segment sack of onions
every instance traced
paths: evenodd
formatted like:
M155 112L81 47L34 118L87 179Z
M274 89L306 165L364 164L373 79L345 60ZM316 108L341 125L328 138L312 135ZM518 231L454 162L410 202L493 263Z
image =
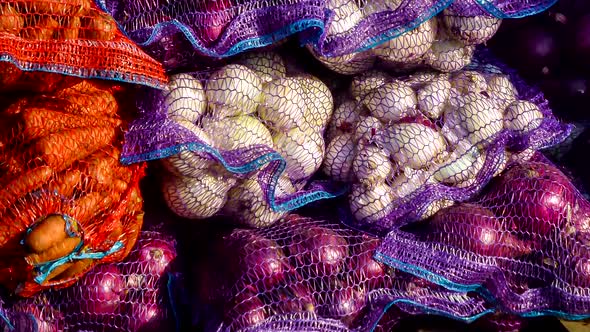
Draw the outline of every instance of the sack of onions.
M468 201L440 210L430 219L407 230L393 230L387 236L377 256L392 267L405 269L451 289L469 289L494 299L495 303L507 313L523 317L545 315L556 316L570 320L590 319L590 251L588 247L590 236L590 203L576 188L567 175L545 158L540 152L536 152L529 160L513 163L479 195ZM508 318L505 323L509 324L519 322ZM502 325L501 321L488 323Z
M0 111L0 225L0 250L4 256L0 263L0 284L22 296L29 296L43 289L67 287L75 282L96 264L119 261L126 257L134 244L143 219L142 207L143 203L138 184L143 174L143 163L125 167L119 163L123 134L131 114L129 106L119 97L130 92L120 86L105 82L91 81L65 76L58 79L56 74L49 74L46 81L35 82L36 90L46 92L42 94L30 93L26 95L10 93L0 94L4 102ZM22 73L19 79L26 83L25 77L43 79L42 73Z
M127 133L126 150L123 160L127 162L149 159L160 159L165 171L161 187L168 206L179 216L190 219L204 219L220 213L230 215L243 224L256 227L264 227L273 223L287 211L312 201L333 196L319 187L309 191L302 190L307 181L319 168L323 161L325 152L324 131L332 115L333 101L331 92L323 82L310 75L288 75L283 59L274 52L261 52L243 55L232 63L210 71L193 74L184 73L171 76L169 85L164 91L148 90L141 102L144 114L132 126L131 131Z
M326 131L326 156L321 170L333 180L351 183L352 187L349 196L350 209L354 218L360 225L378 230L387 230L395 224L426 218L443 208L470 197L511 162L529 158L536 149L554 144L566 138L572 127L560 124L552 114L542 94L522 82L512 71L482 52L476 57L476 62L466 69L451 73L420 71L408 76L395 76L383 71L372 70L356 76L352 80L347 99L336 107Z
M18 331L113 331L124 332L147 331L172 331L178 326L175 320L181 318L179 308L170 306L176 301L178 306L179 298L174 298L184 286L183 275L174 263L177 255L175 241L167 234L155 229L142 231L136 244L128 257L122 262L99 265L71 287L59 290L48 290L26 299L11 299L6 301L5 314L6 320L0 323L8 332L10 324Z
M278 330L299 331L319 330L324 331L365 331L378 324L389 326L395 325L401 317L428 312L435 308L437 312L463 319L482 313L487 307L482 298L447 290L400 271L391 269L372 258L382 241L377 238L345 227L338 221L324 221L290 214L279 223L264 229L234 229L230 233L211 240L213 248L199 264L193 283L199 301L198 308L219 308L218 319L214 320L212 315L198 314L204 320L198 323L217 331L274 331Z

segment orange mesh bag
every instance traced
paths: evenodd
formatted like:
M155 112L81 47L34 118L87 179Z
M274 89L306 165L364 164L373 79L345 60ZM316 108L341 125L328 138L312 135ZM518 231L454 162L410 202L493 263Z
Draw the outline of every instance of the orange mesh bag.
M123 34L112 17L103 11L91 0L2 0L0 4L0 61L10 62L22 70L58 73L85 78L97 78L129 82L156 87L162 86L166 81L163 68L160 64L145 53Z
M44 289L66 287L72 284L96 264L120 261L127 255L135 243L143 221L143 203L139 189L139 181L144 173L144 164L124 166L119 163L123 133L130 114L124 112L128 109L117 102L116 95L128 91L107 82L96 82L76 79L60 82L61 87L50 93L36 93L10 99L5 96L1 105L7 105L0 112L0 283L22 296L30 296Z

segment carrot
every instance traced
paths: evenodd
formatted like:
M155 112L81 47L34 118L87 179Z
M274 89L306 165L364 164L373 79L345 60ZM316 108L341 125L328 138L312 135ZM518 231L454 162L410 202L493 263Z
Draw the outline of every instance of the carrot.
M51 215L38 223L33 230L26 235L25 240L25 245L31 250L36 253L40 253L63 241L68 237L66 230L66 221L61 215Z
M66 208L66 213L69 215L74 216L81 224L85 224L92 218L101 212L111 207L113 203L113 199L108 193L90 192L84 196L79 198L73 202L70 206Z
M88 269L94 263L94 259L83 259L75 262L71 265L68 265L68 268L60 274L57 277L62 280L65 280L78 276Z
M20 0L21 5L24 12L43 14L62 15L82 14L90 8L90 3L86 0Z
M24 17L15 9L9 5L4 5L6 6L0 7L0 32L4 32L9 33L14 35L18 35L24 26Z
M0 86L5 87L13 84L18 81L21 76L23 72L15 66L9 62L0 62Z
M113 127L122 125L122 121L118 119L100 119L92 117L77 115L55 111L47 108L38 108L34 107L25 109L22 113L21 118L21 123L19 127L19 134L24 136L30 140L68 129L103 126L111 123Z
M37 18L33 16L31 17L32 21L28 25L28 26L21 31L20 34L23 38L40 41L41 40L51 40L56 30L59 26L59 22L53 18L48 16L41 17L41 19L37 22L33 21Z
M64 170L77 160L83 159L99 149L112 143L116 137L117 133L116 129L110 126L103 126L92 128L81 128L66 130L43 137L36 141L33 148L36 154L48 165L58 171Z
M83 38L91 39L95 40L108 41L113 40L115 36L117 31L117 27L114 21L108 14L100 12L95 12L93 17L88 17L84 18L83 23Z
M58 259L72 253L75 248L79 245L81 241L81 237L67 237L62 241L57 243L51 247L46 250L39 253L33 253L26 256L25 259L29 265L34 265L51 261Z
M86 94L77 93L64 96L64 99L70 102L70 105L63 110L69 113L101 117L111 117L115 116L118 110L118 105L114 96L109 91L99 91L101 90L95 92Z
M41 187L42 185L50 180L53 174L53 170L46 165L26 171L12 181L4 188L0 190L0 211L11 206L21 197L32 191Z
M48 184L48 190L51 192L56 192L65 197L71 197L73 194L75 189L80 186L82 178L82 172L77 169L71 169L64 171L57 176L55 180Z
M66 17L58 32L58 39L73 40L78 39L79 35L79 30L81 26L81 21L79 16L73 16L71 17Z

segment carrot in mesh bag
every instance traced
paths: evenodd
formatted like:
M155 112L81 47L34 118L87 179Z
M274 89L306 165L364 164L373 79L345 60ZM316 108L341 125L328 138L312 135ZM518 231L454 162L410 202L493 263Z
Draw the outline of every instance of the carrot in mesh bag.
M425 278L449 289L478 292L493 300L504 312L523 317L555 315L568 320L587 319L590 315L589 280L590 252L588 248L590 229L590 204L576 189L565 174L538 152L529 161L518 163L510 167L480 195L470 201L440 211L424 224L412 229L395 230L389 233L377 253L377 259L386 264Z
M138 183L143 174L143 163L127 167L119 165L121 139L126 123L126 110L119 110L112 94L116 87L109 88L102 83L81 82L49 94L24 96L0 113L0 121L7 125L0 138L0 231L1 283L22 296L29 296L46 288L68 286L99 262L113 262L124 258L134 244L142 224L142 202ZM88 93L94 104L78 103ZM108 98L100 99L106 93Z
M378 325L391 327L403 316L427 313L445 315L464 321L471 321L494 310L479 297L457 292L450 292L423 280L389 268L373 259L373 253L380 243L380 239L343 227L338 221L322 221L290 214L282 222L264 229L236 229L225 235L211 240L211 249L201 262L205 266L199 266L195 292L202 303L196 304L201 308L216 308L218 313L204 316L212 330L223 331L266 331L275 330L306 331L311 329L325 331L371 331Z
M178 215L192 219L203 219L218 214L228 214L234 216L238 222L255 227L265 227L275 222L288 211L316 200L342 195L343 189L322 182L305 187L309 180L322 165L325 149L323 133L333 110L332 92L322 81L310 75L287 73L285 62L281 56L273 52L261 52L243 56L221 67L196 73L184 73L173 75L167 88L163 90L145 89L139 99L141 115L134 121L126 134L122 163L160 159L164 175L161 187L169 207Z
M59 76L48 76L36 73L17 74L10 64L15 65L19 70L48 72L84 78L97 78L127 82L159 87L166 82L163 68L158 62L147 55L121 32L113 18L104 12L92 0L69 0L65 1L43 0L8 0L0 4L0 60L4 62L0 66L0 71L6 74L0 82L2 89L8 83L16 83L15 89L31 86L35 89L40 89L39 83L32 79L42 77L49 79L60 80ZM52 89L50 84L42 89Z

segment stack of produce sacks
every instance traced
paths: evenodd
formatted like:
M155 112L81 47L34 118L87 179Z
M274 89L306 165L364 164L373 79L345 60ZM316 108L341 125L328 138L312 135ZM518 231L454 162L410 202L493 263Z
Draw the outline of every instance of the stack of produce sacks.
M0 322L0 326L5 331L25 332L32 331L91 331L95 332L108 331L128 332L141 331L173 331L177 325L171 304L178 292L175 288L182 288L183 276L175 268L176 253L175 241L163 232L154 229L142 231L136 245L127 259L120 263L100 265L69 288L61 290L49 290L27 299L16 299L6 298L4 309L6 322Z
M104 4L105 8L118 22L132 39L169 69L175 69L190 66L195 55L213 58L229 57L256 48L275 45L291 35L297 35L304 44L309 44L323 57L343 57L338 62L348 62L355 53L365 51L385 42L388 46L380 51L387 58L400 56L395 54L410 48L418 36L413 32L396 42L391 39L411 30L438 14L449 29L455 41L434 41L431 29L427 40L420 41L427 51L433 43L432 51L437 58L432 60L436 65L452 56L467 57L471 45L484 42L496 31L501 19L527 16L543 11L555 2L551 0L504 0L500 1L454 0L325 0L258 1L214 0L171 0L167 2L110 0Z
M212 240L211 250L204 261L194 269L200 277L196 278L196 291L202 302L198 306L217 313L217 317L211 314L203 315L205 330L228 331L274 331L278 330L301 331L369 331L378 326L382 328L395 326L402 316L429 313L449 316L461 320L470 321L494 311L481 297L459 292L448 291L423 280L389 268L371 258L381 241L377 238L343 227L339 221L317 220L292 214L277 224L264 229L235 229L228 234Z
M500 173L511 162L528 158L537 149L558 143L570 134L571 126L560 124L553 116L542 94L520 81L512 71L500 64L494 65L486 52L481 52L475 62L465 69L451 74L422 70L407 76L393 76L381 71L369 71L353 78L348 94L334 112L326 133L327 149L322 171L334 180L353 183L349 196L350 209L358 227L382 231L404 223L429 217L440 209L473 196L494 176Z
M517 163L511 166L483 192L472 200L441 210L428 220L404 229L395 229L388 234L376 255L376 259L393 267L424 278L451 290L472 291L483 294L506 313L527 317L534 317L542 315L556 315L565 319L576 320L590 318L590 299L589 295L590 279L590 252L588 248L590 229L590 203L580 195L565 174L537 152L530 160Z
M161 87L166 81L163 66L144 52L118 29L117 22L100 8L91 0L5 0L0 7L0 61L12 63L22 70L31 70L56 73L87 78L97 78L127 82L157 87Z
M286 212L314 200L334 196L319 185L306 191L302 190L311 176L320 168L325 153L324 130L333 112L333 100L330 90L322 81L310 75L288 75L282 58L275 53L263 52L244 55L235 62L214 70L192 74L178 74L171 76L169 85L164 91L146 90L140 101L143 114L131 126L126 138L123 161L127 163L150 159L161 159L166 171L161 185L164 196L170 208L180 216L193 219L204 219L219 213L231 215L240 223L255 227L263 227L272 224Z
M61 288L72 284L99 262L112 262L122 260L129 253L137 238L143 219L142 207L143 203L138 184L143 174L144 165L123 166L119 163L123 134L132 111L114 97L129 91L122 87L105 81L99 82L52 74L22 72L10 65L2 66L4 82L0 115L0 237L0 284L21 296L29 296L41 290L52 287Z

